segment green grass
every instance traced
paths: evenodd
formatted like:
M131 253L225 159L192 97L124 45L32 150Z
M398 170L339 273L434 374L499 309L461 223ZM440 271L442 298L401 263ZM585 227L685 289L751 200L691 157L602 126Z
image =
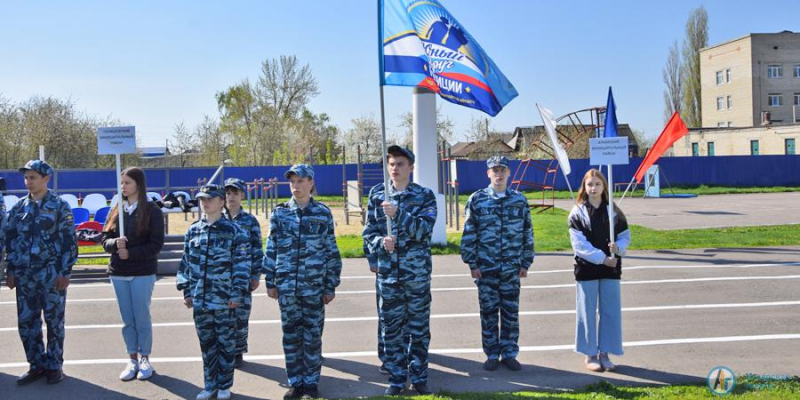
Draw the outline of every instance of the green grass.
M796 192L800 191L800 187L730 187L701 185L694 187L673 187L672 190L677 194L717 195L718 194L741 194L764 193ZM324 203L330 207L338 208L342 207L343 199L341 195L327 195L325 196L314 196L315 199ZM523 194L530 200L538 200L542 198L542 191L530 191ZM570 191L563 190L554 192L555 199L571 199ZM640 189L633 192L629 192L627 196L637 197L641 197L643 193L640 184ZM458 201L465 206L469 194L461 194ZM670 193L669 187L661 186L661 193ZM278 203L288 201L288 198L280 198ZM574 188L576 194L578 188ZM367 200L365 196L365 205Z
M588 386L581 390L566 392L534 392L528 391L509 393L504 392L496 393L454 393L444 392L431 396L410 396L405 398L417 400L449 399L470 400L565 399L575 400L594 399L678 399L683 400L728 398L733 399L795 399L800 398L800 377L795 377L784 380L769 379L757 377L752 375L737 376L737 384L732 394L723 397L713 394L704 383L662 386L616 386L605 381ZM390 399L387 397L371 397L368 399Z
M785 225L723 228L692 229L661 231L632 224L631 228L633 240L630 249L635 250L714 248L776 246L800 245L800 225ZM571 249L566 220L568 213L560 209L532 214L536 252L567 251ZM364 257L361 236L355 235L343 235L336 238L342 258L357 258ZM447 246L435 246L432 250L433 255L451 255L460 253L461 232L447 234ZM108 263L107 257L98 259L79 259L78 265L95 265ZM103 252L101 246L79 247L79 254L94 254Z

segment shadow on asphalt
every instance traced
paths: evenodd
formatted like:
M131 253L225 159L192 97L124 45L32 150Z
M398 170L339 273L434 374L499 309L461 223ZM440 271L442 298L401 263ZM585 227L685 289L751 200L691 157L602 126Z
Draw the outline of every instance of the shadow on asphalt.
M72 377L65 373L65 378L61 383L53 385L48 385L45 378L24 386L17 386L16 383L17 376L0 372L0 388L2 388L2 398L18 400L31 399L39 400L44 399L137 399L137 398L118 392ZM24 372L20 368L20 374Z
M722 264L739 265L744 265L758 263L771 263L770 255L782 255L789 254L793 255L798 253L798 249L784 248L777 247L775 248L720 248L704 249L701 254L694 250L655 250L652 255L642 255L638 254L628 255L625 259L632 260L661 260L675 262ZM760 260L749 257L745 260L740 257L732 258L733 254L743 254L763 256L764 258Z

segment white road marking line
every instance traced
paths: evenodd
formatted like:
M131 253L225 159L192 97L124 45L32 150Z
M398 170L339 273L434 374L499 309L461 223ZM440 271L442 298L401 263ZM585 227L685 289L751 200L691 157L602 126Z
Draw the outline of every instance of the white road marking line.
M783 334L715 337L666 339L624 342L623 347L637 347L707 343L727 343L753 341L800 340L800 334ZM121 358L117 359L99 359L65 360L64 366L94 365L123 364L129 360ZM520 346L519 352L570 351L574 349L574 344L566 344L564 345L527 346ZM323 356L330 359L339 358L377 357L377 351L357 351L355 352L324 352ZM150 360L153 364L202 362L201 357L154 357ZM429 354L467 354L484 352L481 348L455 348L451 349L430 349ZM244 359L250 361L273 360L282 360L284 355L245 355ZM15 368L29 368L28 362L13 362L11 363L0 363L0 369Z
M742 303L702 304L663 306L637 307L628 307L622 308L622 312L662 311L679 310L704 309L746 308L759 307L793 306L800 305L800 301L778 301L774 302ZM562 310L520 311L519 316L563 315L576 314L574 309ZM65 330L78 330L122 328L123 324L91 324L89 325L66 325ZM377 316L369 316L367 317L350 317L326 318L325 322L354 322L377 321ZM458 314L432 314L430 319L473 318L480 318L480 313L462 313ZM194 321L186 321L182 322L174 322L154 323L153 327L159 328L164 327L194 327ZM279 318L271 320L250 320L249 325L262 325L271 324L278 325L282 322ZM0 328L0 332L17 332L17 327Z
M800 262L788 263L760 264L749 264L745 265L731 264L709 265L671 265L649 266L629 266L624 268L625 271L638 270L667 269L742 269L794 266L800 266ZM89 284L74 284L69 288L72 290L78 288L94 288L111 287L111 283L93 283ZM554 270L544 270L540 271L534 270L529 271L529 275L541 274L564 273L573 273L573 269L558 269ZM446 278L471 278L471 274L433 274L431 279ZM376 275L353 276L342 276L341 280L374 280ZM175 286L175 281L173 277L162 278L154 285L163 286ZM96 280L100 278L75 278L71 281L92 280Z
M746 276L724 277L692 278L684 278L676 279L628 281L624 280L620 283L624 285L643 284L706 282L764 280L799 279L800 275L782 275L780 276ZM575 283L567 284L543 285L527 285L521 286L521 289L548 289L571 288L575 288ZM116 298L102 298L72 299L68 298L66 303L105 302L117 302ZM473 285L468 287L442 288L432 288L431 292L473 291L477 292L477 288ZM336 291L336 295L375 294L375 288L365 290L343 291ZM151 301L170 301L183 300L183 296L176 296L172 297L153 297ZM0 305L16 305L16 300L12 301L0 301ZM252 297L266 297L267 293L254 293Z

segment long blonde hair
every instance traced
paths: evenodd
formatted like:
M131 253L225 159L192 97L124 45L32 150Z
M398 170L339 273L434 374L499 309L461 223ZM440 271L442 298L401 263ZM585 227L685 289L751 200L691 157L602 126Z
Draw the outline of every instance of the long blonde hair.
M609 198L608 189L608 182L602 172L597 169L589 169L585 174L582 180L578 194L576 198L576 203L580 205L586 203L588 200L588 195L586 191L585 186L586 182L592 178L596 177L601 180L602 184L603 184L602 201L608 203Z
M585 189L585 185L587 181L594 177L600 179L603 185L603 191L601 195L602 201L607 204L609 201L609 193L608 182L605 176L597 169L591 169L587 171L582 180L581 185L576 198L576 203L580 205L588 202L588 195ZM625 215L619 207L614 203L614 212L616 215L616 219L626 219Z

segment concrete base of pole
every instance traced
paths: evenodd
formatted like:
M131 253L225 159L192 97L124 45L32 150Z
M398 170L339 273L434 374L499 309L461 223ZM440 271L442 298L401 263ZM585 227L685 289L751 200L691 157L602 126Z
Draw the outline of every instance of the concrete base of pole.
M413 91L412 109L413 113L413 148L416 158L413 177L414 182L431 189L436 193L438 189L438 168L439 162L437 129L436 122L436 94L432 91L425 88L415 87ZM445 199L443 194L437 194L437 221L433 229L432 244L446 245Z

